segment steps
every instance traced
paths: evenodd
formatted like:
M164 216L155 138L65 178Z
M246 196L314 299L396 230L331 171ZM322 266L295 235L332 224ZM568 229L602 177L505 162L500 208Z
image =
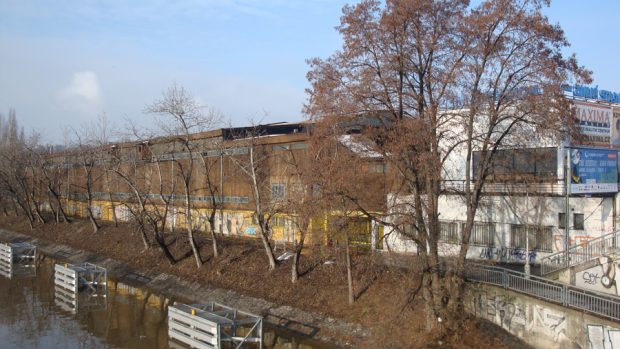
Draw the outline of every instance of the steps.
M545 257L541 259L541 275L548 276L553 273L558 273L564 270L589 262L598 258L615 254L620 252L620 231L616 231L591 240L575 245L569 247L568 252L564 251L560 251Z

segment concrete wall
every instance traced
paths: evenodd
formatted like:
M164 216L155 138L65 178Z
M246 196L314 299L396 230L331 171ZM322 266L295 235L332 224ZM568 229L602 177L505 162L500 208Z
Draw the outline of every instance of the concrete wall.
M490 321L522 339L533 347L543 349L564 349L568 348L581 349L611 349L620 347L620 323L606 320L598 317L543 301L518 293L487 285L468 285L466 306L468 311L480 317Z

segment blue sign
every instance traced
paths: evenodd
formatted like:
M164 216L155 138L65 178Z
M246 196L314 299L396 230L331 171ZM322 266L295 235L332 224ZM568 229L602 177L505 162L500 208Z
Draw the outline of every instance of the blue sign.
M613 193L618 192L618 151L614 150L582 149L576 148L570 151L570 165L571 172L570 177L571 181L570 188L570 192L574 194Z
M580 85L563 85L562 87L564 91L570 93L575 97L581 97L591 99L601 100L613 103L620 103L620 93L603 90L599 90L598 86L592 87Z

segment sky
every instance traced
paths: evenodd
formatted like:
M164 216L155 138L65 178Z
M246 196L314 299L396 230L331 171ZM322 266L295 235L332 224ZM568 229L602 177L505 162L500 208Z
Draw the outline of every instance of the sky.
M221 113L228 124L241 125L257 122L303 121L302 106L306 102L307 70L306 59L314 57L325 58L341 47L342 42L335 28L339 22L342 6L352 0L33 0L0 0L0 113L6 114L13 107L21 124L42 134L46 142L61 143L67 126L77 127L95 121L103 113L114 127L122 128L128 119L147 128L154 118L143 112L146 106L161 97L163 91L175 83L188 89L199 102ZM555 0L545 12L552 22L562 26L571 45L567 53L576 53L580 63L594 71L594 84L603 89L620 92L620 75L615 68L620 54L620 0Z

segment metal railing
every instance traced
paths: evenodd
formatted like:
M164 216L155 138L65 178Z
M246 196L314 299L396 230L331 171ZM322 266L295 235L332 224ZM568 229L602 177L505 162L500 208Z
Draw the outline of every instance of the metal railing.
M465 273L465 278L469 281L479 282L489 284L522 293L547 301L560 304L566 307L577 309L615 320L620 320L620 298L609 294L601 293L535 276L529 275L515 271L493 266L474 264L468 264Z
M565 186L562 179L553 181L536 183L518 182L486 182L483 186L483 192L488 194L495 193L517 193L521 194L526 193L552 194L557 195L565 195ZM466 187L466 180L445 180L442 182L444 190L458 192L456 193L464 192ZM472 180L471 185L471 189L473 189L474 184Z
M616 252L620 252L620 231L616 231L569 247L568 254L565 251L556 252L541 259L541 274L544 275L566 268L578 265L608 254ZM568 260L566 259L568 255Z

